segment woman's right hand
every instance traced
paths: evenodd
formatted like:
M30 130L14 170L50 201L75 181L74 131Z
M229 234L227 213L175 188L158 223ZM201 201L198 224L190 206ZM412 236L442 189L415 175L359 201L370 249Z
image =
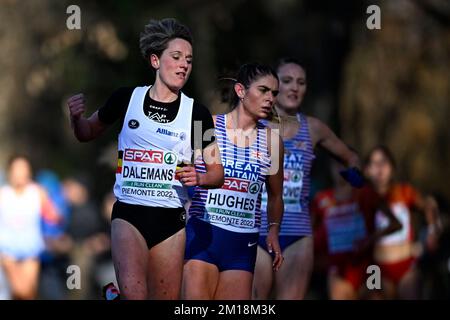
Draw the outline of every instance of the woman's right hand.
M72 121L76 121L79 120L82 115L85 111L85 101L84 94L80 93L72 96L67 100L67 103L69 110L70 117Z

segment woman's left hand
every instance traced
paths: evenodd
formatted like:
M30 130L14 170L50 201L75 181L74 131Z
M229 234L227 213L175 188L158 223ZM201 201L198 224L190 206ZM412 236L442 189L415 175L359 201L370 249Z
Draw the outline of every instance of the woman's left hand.
M270 253L274 252L273 269L274 271L278 271L280 268L284 260L279 243L278 226L272 226L269 230L266 240L269 253Z
M195 167L193 166L185 166L176 170L175 173L177 178L183 185L188 186L196 186L200 184L200 179L199 175L196 171Z

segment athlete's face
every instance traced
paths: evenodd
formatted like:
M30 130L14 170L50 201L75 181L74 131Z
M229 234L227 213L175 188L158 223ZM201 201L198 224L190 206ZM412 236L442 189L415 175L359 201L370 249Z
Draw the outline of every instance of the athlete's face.
M252 82L250 86L246 89L240 84L236 84L235 88L239 97L243 97L242 102L245 111L252 115L256 119L262 119L267 118L270 114L273 106L275 102L275 98L278 93L278 80L269 74L268 76L263 76Z
M306 78L306 74L303 68L296 64L292 63L287 63L278 68L278 76L280 80L279 94L277 98L277 103L279 107L287 111L297 110L302 102L307 88Z
M390 183L393 173L393 169L389 159L385 156L383 152L379 151L374 151L369 163L366 169L366 175L372 182L375 186L382 187L386 186Z
M152 65L157 71L157 75L166 86L173 91L181 90L187 81L192 69L192 61L193 57L191 44L183 39L177 38L170 41L167 48L163 52L159 58L155 55L150 56Z
M27 185L31 180L31 167L29 163L26 159L20 158L16 158L11 164L9 170L9 182L11 186L16 187L23 187Z

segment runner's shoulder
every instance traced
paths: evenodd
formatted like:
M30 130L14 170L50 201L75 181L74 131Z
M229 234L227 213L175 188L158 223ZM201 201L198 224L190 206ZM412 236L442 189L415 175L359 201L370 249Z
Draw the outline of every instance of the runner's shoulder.
M209 109L203 104L194 100L193 105L193 114L197 115L201 115L205 114L211 116L211 113Z
M323 129L328 127L323 121L315 117L305 115L309 127L311 131L317 132L323 130Z
M206 106L201 103L194 101L193 106L192 117L192 121L202 121L203 125L203 126L214 127L213 117L210 111Z
M106 124L111 124L120 118L124 116L133 92L136 87L120 87L113 92L102 107L98 111L98 116L100 121Z
M132 87L126 86L128 87L120 87L114 91L113 92L111 95L111 97L122 98L127 98L128 100L130 99L133 92L136 87Z

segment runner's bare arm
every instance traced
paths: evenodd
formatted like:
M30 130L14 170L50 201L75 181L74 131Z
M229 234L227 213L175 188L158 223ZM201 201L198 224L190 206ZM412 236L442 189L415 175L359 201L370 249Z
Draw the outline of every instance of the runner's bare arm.
M427 224L427 230L426 245L427 249L433 251L437 249L439 245L439 239L441 235L443 227L442 226L442 222L440 216L439 207L435 198L429 195L423 196L418 192L412 188L408 188L409 197L413 200L413 205L419 212L423 213Z
M275 257L273 263L273 268L277 271L280 267L283 261L280 248L278 235L282 221L283 211L284 213L283 192L283 188L284 172L283 168L284 154L284 145L281 137L277 134L273 134L271 129L271 132L269 140L271 162L271 167L278 169L276 170L271 170L272 174L267 177L266 184L268 199L267 205L268 225L269 230L266 241L268 246L269 252L274 251L275 253Z
M221 161L220 152L216 141L208 145L203 151L203 159L204 159L207 172L203 174L199 173L199 185L206 188L219 188L223 186L224 180L224 169Z
M284 145L280 136L272 134L273 130L270 130L271 134L269 141L271 152L270 151L271 161L271 168L266 181L266 185L268 197L268 220L270 224L272 222L281 224L284 206L282 197L283 191L284 172L283 168L284 154ZM272 145L272 141L276 142Z
M47 222L52 224L56 224L60 222L62 218L57 208L50 198L47 192L40 186L39 185L39 190L41 201L41 215L43 219Z
M347 147L336 135L328 126L318 119L312 117L308 117L308 123L310 130L312 142L314 147L318 145L322 147L327 151L331 153L336 159L348 167L355 167L360 168L360 161L358 155Z
M85 111L85 99L83 94L78 94L71 97L67 100L72 128L74 132L75 137L81 142L87 142L92 140L96 138L102 134L108 126L100 121L98 115L98 111L94 112L89 118L86 118L82 115Z
M423 213L425 218L426 222L430 229L434 229L435 232L440 231L441 227L441 224L438 204L434 197L429 195L425 196L414 190L412 190L409 192L414 193L412 197L414 200L414 207Z

